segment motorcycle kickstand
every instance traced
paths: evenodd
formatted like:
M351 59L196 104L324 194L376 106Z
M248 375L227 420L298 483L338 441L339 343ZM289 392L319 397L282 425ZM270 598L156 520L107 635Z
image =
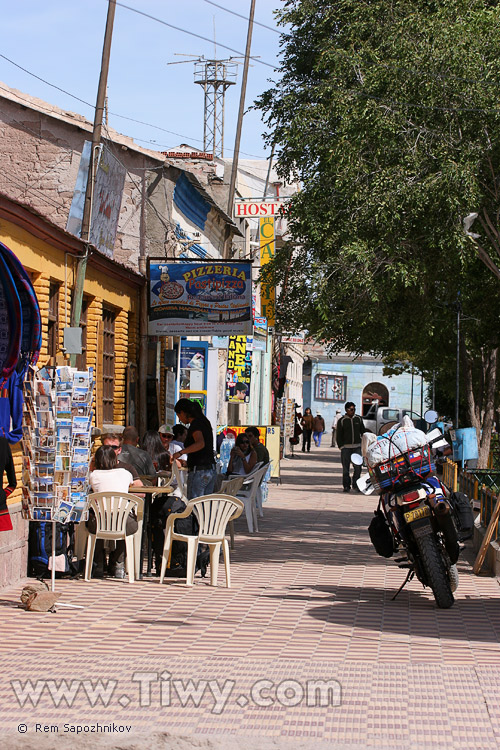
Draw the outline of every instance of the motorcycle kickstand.
M405 580L396 593L391 599L391 601L394 601L399 594L403 589L408 582L412 580L415 574L415 572L412 568L411 570L409 570Z

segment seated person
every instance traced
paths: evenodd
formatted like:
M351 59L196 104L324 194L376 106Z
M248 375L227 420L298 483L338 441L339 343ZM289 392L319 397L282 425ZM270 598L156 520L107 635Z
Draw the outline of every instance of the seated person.
M139 475L151 476L155 475L156 471L153 461L149 452L145 450L143 444L142 449L138 447L138 441L139 437L136 428L132 426L127 426L122 434L122 460L132 465L137 471Z
M139 474L135 467L132 464L128 463L124 460L122 462L122 438L120 435L113 433L107 433L101 436L102 445L112 447L116 453L119 468L126 468L132 475L134 480L139 479ZM89 471L92 472L95 467L95 460L93 456L90 462L89 467Z
M249 437L244 433L237 436L235 444L231 451L227 474L231 474L248 475L253 469L257 462L257 454L250 444Z
M250 426L246 429L245 434L249 437L250 445L257 454L257 461L263 464L266 464L270 462L270 458L269 453L266 447L260 441L260 434L258 428L254 426Z
M158 431L156 430L149 430L143 435L142 446L143 450L147 453L154 467L154 472L167 471L170 469L171 461L170 456Z
M117 459L116 452L113 446L101 446L97 451L94 458L95 469L90 473L89 480L93 492L113 491L119 493L128 493L131 486L143 486L140 479L134 479L130 471L120 465ZM117 540L115 549L110 553L108 573L122 580L125 576L125 540ZM102 577L104 572L104 539L97 539L95 549L93 571L93 577ZM127 519L126 532L127 536L136 532L138 527L136 515L131 513ZM95 516L91 510L86 526L91 533L95 533L97 526Z

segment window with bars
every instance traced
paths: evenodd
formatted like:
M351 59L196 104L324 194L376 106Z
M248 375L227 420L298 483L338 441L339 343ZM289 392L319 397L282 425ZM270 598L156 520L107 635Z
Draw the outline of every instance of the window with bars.
M109 423L113 423L114 415L114 386L115 364L115 323L116 313L109 309L104 308L102 317L103 323L103 421Z
M49 357L56 357L58 350L58 339L59 333L58 329L59 307L59 284L51 281L49 288L48 324L47 331L47 345Z
M89 303L88 299L83 298L80 319L80 327L82 330L82 353L76 356L75 363L78 370L85 370L87 366L86 362L87 344L87 315Z
M319 400L341 402L346 401L347 376L332 374L320 374L316 376L315 385L315 399Z

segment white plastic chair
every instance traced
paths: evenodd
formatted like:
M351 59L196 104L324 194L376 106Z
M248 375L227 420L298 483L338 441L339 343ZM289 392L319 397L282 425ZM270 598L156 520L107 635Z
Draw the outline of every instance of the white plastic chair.
M263 491L263 487L266 481L266 475L270 467L270 463L268 463L263 465L263 469L265 467L266 471L260 483L257 491L256 500L259 517L264 517L263 508L263 503L262 499Z
M172 476L175 480L181 492L183 498L187 503L187 468L179 468L175 459L172 464Z
M258 511L257 496L259 487L268 469L268 465L266 464L255 471L243 477L244 480L242 488L238 491L236 496L244 502L246 519L249 533L253 533L255 531L259 532L258 524L257 509Z
M239 475L226 479L221 482L220 491L223 494L231 496L236 496L238 492L241 488L245 480L245 476L241 475ZM231 550L234 550L234 524L233 520L230 520L228 525L229 529Z
M245 506L242 501L234 497L218 493L197 498L190 501L183 512L169 515L166 526L160 578L160 584L163 583L167 566L169 562L172 544L175 539L187 543L187 566L186 585L193 587L198 544L202 542L208 545L210 549L210 582L212 586L217 585L217 578L221 546L223 551L226 580L226 587L230 587L229 545L225 537L226 529L228 522L240 516ZM174 524L177 519L189 516L192 512L196 515L199 526L198 535L188 535L177 533L174 528Z
M96 542L97 538L116 541L125 540L127 569L130 583L134 583L134 567L137 577L139 573L139 559L142 534L144 502L142 498L128 493L114 493L108 492L91 493L88 497L88 508L94 511L97 526L95 534L88 533L85 573L85 580L90 580ZM126 536L126 525L129 514L133 511L137 514L138 528L134 534Z

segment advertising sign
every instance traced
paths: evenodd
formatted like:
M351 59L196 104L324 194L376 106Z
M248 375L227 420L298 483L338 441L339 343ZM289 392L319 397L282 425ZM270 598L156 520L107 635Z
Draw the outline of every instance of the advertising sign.
M125 179L126 170L107 148L103 146L100 153L99 162L96 174L90 232L90 242L109 257L113 257L113 253ZM82 152L73 199L67 222L67 231L77 236L81 236L81 231L91 149L91 141L86 141Z
M264 317L254 317L254 323L253 346L253 350L267 351L267 319Z
M274 218L261 218L259 222L260 252L260 257L261 267L263 267L269 262L274 259L275 253L275 243ZM262 316L266 318L269 326L275 327L275 290L274 286L261 283L261 306Z
M251 262L231 262L225 261L210 263L195 261L183 261L175 262L156 259L149 259L149 335L204 335L251 334L253 329L251 310L252 287L251 272Z
M200 392L205 390L206 357L208 345L206 342L182 342L180 353L180 385L179 387L181 391L193 391Z
M229 336L227 369L226 374L226 401L230 403L249 403L252 363L252 338L244 336Z
M236 201L234 205L234 212L233 214L235 218L255 218L279 216L282 212L284 205L283 201L279 200L259 199L254 200L250 199L244 199L246 200Z

